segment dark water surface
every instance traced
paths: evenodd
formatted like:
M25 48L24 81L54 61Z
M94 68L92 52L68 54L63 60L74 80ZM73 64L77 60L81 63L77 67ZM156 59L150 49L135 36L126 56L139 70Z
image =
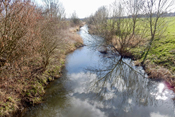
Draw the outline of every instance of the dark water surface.
M144 72L143 67L135 67L131 59L122 59L116 54L109 52L106 56L100 53L91 46L87 46L93 42L93 38L99 38L95 36L92 36L87 33L87 25L81 28L79 33L82 37L86 46L75 51L67 56L65 69L63 71L63 76L59 79L51 83L47 88L44 103L30 108L28 112L25 115L25 117L175 117L175 101L171 98L174 98L174 93L166 87L166 85L162 82L158 82L152 81L146 78L147 76Z

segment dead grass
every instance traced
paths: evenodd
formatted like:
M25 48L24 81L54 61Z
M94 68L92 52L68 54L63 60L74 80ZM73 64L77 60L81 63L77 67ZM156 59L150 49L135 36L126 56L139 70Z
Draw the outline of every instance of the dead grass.
M175 84L175 76L172 76L174 75L170 72L171 71L166 68L160 67L162 66L158 66L154 67L156 66L147 65L146 70L147 74L148 72L149 78L154 79L161 79L165 81L168 85L168 87L174 91L175 91L175 86L174 88Z
M76 27L72 27L68 29L63 31L64 36L64 40L69 43L71 43L71 44L76 42L83 43L82 39L78 33L77 35L77 31L79 31L79 27L77 25Z
M67 30L71 33L77 33L75 32L79 31L79 26L74 26L76 27L72 27Z
M171 78L172 75L168 69L158 66L156 66L156 67L152 65L149 65L146 67L150 68L146 70L149 75L149 78L158 79L164 79L165 80Z
M171 73L169 69L162 67L164 66L159 66L154 63L151 63L148 59L145 63L144 67L145 71L148 75L149 78L152 79L160 80L164 80L168 86L168 88L169 88L174 91L175 91L175 75L174 77L173 73ZM134 60L134 64L137 66L141 66L141 64L140 60L136 60L135 62Z

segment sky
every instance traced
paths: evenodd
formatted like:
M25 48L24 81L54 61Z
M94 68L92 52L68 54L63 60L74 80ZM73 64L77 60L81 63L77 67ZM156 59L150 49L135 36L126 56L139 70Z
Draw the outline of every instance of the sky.
M63 5L65 9L66 15L68 17L70 17L73 12L75 11L78 17L80 18L84 18L89 16L96 11L97 11L98 8L105 5L108 5L114 2L116 0L59 0ZM40 4L42 4L42 0L35 0Z
M75 12L76 12L77 16L80 18L84 18L89 16L97 11L99 7L103 6L107 6L113 3L115 0L57 0L62 3L62 4L65 9L67 19L68 18L70 18L72 13ZM44 4L43 3L42 1L44 0L33 0L35 1L40 5ZM175 3L173 6L174 11L173 9L174 12L175 10ZM116 0L117 1L119 0Z

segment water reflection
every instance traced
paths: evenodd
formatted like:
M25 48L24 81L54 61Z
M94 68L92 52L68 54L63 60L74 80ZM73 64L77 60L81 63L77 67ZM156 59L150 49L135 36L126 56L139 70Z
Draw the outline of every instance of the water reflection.
M168 90L164 84L148 80L146 75L142 67L135 67L130 59L122 59L118 56L109 51L107 55L99 55L99 62L95 66L87 67L85 71L86 74L91 74L90 79L88 84L90 84L88 89L84 90L84 92L87 91L92 94L94 94L95 95L90 98L98 101L103 102L101 110L105 111L105 108L109 108L108 113L112 110L113 110L113 114L109 114L111 116L115 116L117 115L124 116L128 115L125 113L129 113L131 114L127 116L141 116L141 115L146 117L157 116L162 116L160 115L167 116L165 115L170 116L174 116L174 105L171 105L173 103L171 99L175 96L174 95L172 91ZM90 40L93 41L93 45L91 44L89 44L91 48L97 45L99 45L99 37L95 37L91 35L93 39ZM84 34L84 32L81 32L82 36L85 36L86 40L89 39L88 34ZM142 109L134 109L139 107L145 107L144 112L143 112L141 111ZM141 114L133 114L133 112L137 112L138 110L140 111L143 113ZM90 103L92 103L93 102L91 99ZM84 27L86 31L86 29L88 28ZM171 109L169 108L166 107L170 107L171 106ZM104 41L101 38L102 42ZM94 39L96 40L98 41L94 41ZM95 105L95 100L94 103Z
M150 93L156 97L156 100L166 100L170 98L174 99L172 98L174 98L174 93L168 89L168 87L163 83L159 83L157 87L157 90L154 92L152 92Z
M168 89L164 84L149 80L142 67L135 67L131 59L122 59L117 55L109 51L108 54L102 54L97 51L86 46L73 52L73 53L67 56L67 60L65 70L62 78L52 83L48 89L46 94L45 103L35 107L32 107L30 111L26 114L26 117L174 117L174 103L175 103L172 99L174 96L173 92ZM89 43L86 38L90 38L90 34L80 31L80 34L83 38L85 43Z
M141 67L137 67L133 66L133 64L131 60L127 59L122 59L118 57L113 57L115 58L111 58L106 61L106 57L101 59L102 64L97 68L90 67L86 69L86 73L87 72L93 75L96 74L97 78L93 79L90 86L89 92L94 93L96 93L95 97L97 100L101 100L104 104L108 106L111 105L110 109L115 110L112 115L118 115L123 116L128 114L125 113L132 113L131 116L136 107L154 107L153 111L157 111L163 115L164 111L159 111L160 108L157 106L164 105L165 109L167 107L163 104L166 103L160 100L164 100L170 99L173 97L172 92L168 90L164 90L165 87L164 87L163 83L158 84L158 83L151 81L146 78L147 76ZM150 112L145 115L147 117L151 116Z
M64 117L106 117L105 112L103 112L99 109L89 103L88 101L84 100L83 101L79 99L75 98L72 98L71 102L72 106L67 108L66 112L64 113Z
M84 104L75 109L75 104L77 107L76 101L72 101L70 111L72 113L77 113L78 108L86 108L87 110L80 109L82 114L88 110L93 114L88 116L95 117L94 112L92 108L93 107L101 113L105 113L104 115L108 117L118 116L122 117L156 117L167 116L169 117L174 116L174 107L172 99L173 95L171 91L167 89L168 90L163 89L163 85L156 82L150 80L146 78L147 76L142 68L143 67L134 67L132 60L128 59L122 59L118 56L114 56L109 58L108 55L104 55L95 53L91 54L86 54L85 59L82 60L83 64L84 70L82 69L74 70L77 72L70 72L66 75L70 80L67 86L73 89L69 95L73 98L80 100L80 102L85 102L91 106L84 107ZM68 63L66 67L68 71L79 68L79 65L75 66L72 66L73 63ZM68 56L69 61L71 59L79 61L75 56L76 52L72 55ZM163 101L163 93L167 92L166 95L167 99ZM92 51L87 48L83 48L82 52L88 51ZM88 56L93 54L90 58ZM159 96L162 99L158 99Z

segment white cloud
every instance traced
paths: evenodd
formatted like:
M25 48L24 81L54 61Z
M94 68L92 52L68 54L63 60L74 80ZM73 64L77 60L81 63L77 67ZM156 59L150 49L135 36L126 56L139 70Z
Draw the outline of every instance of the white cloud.
M154 113L154 112L150 114L150 117L169 117L167 115L163 115L159 113Z
M86 101L81 101L80 99L72 98L71 103L72 104L70 108L67 109L65 115L64 113L64 117L72 117L70 116L79 117L106 117L105 113L101 111L101 110L90 104Z

